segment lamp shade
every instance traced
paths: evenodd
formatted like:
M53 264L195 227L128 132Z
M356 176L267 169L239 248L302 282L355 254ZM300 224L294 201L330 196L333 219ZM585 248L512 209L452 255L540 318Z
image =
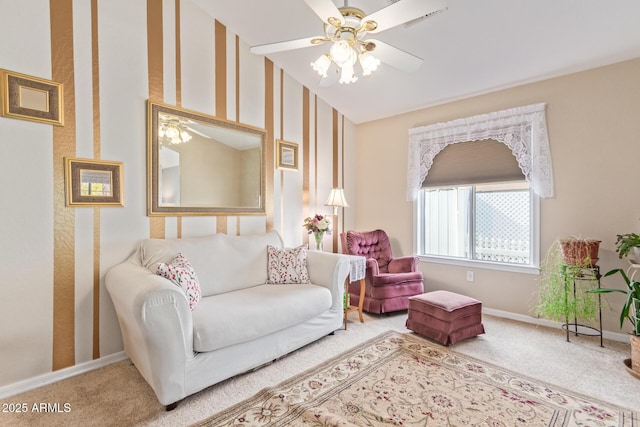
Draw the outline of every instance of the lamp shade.
M325 204L326 206L330 206L334 207L334 211L339 207L349 207L344 195L344 190L340 188L332 188L330 191L329 196Z

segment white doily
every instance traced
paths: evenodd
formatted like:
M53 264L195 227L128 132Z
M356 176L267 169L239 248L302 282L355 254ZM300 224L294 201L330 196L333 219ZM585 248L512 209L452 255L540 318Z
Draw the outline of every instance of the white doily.
M541 103L494 112L421 127L409 129L409 142L407 187L407 201L415 200L422 184L432 166L434 157L448 145L456 143L493 139L503 143L511 149L526 179L535 193L542 197L553 197L553 185L552 164L547 131L545 110L546 104Z

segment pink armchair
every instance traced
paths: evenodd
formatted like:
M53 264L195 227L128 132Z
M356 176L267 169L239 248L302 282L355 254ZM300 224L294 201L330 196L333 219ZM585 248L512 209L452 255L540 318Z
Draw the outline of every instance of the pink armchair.
M412 296L422 294L424 290L422 273L418 269L418 258L413 256L393 258L391 247L387 234L382 230L374 230L366 232L349 231L341 234L342 252L346 254L365 256L367 261L363 310L368 312L377 314L408 309L408 298ZM349 291L352 305L358 305L360 296L360 287L358 283L352 283L349 287Z

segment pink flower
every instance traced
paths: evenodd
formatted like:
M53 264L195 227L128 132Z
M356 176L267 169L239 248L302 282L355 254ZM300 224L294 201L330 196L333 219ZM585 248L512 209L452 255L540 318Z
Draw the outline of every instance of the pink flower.
M325 233L330 234L330 221L324 216L315 213L314 217L308 217L304 219L303 227L307 230L308 234L317 233Z

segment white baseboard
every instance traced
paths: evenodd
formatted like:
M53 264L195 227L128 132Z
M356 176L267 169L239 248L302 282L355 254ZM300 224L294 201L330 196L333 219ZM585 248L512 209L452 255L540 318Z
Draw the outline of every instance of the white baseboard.
M127 359L125 352L119 352L98 359L78 364L71 367L34 377L5 386L0 387L0 399L4 399L49 384L93 370Z
M562 329L562 323L540 318L536 318L526 315L489 308L483 307L483 313L497 317L505 318L531 324L549 327L558 329ZM603 333L603 338L616 341L627 343L629 342L629 335L621 333L616 333L604 330Z

